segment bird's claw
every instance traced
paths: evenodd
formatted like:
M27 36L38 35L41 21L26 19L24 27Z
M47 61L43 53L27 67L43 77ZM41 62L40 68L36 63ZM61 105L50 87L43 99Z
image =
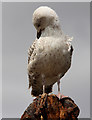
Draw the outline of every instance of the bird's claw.
M69 96L67 96L61 95L59 92L57 96L60 100L61 99L67 97Z

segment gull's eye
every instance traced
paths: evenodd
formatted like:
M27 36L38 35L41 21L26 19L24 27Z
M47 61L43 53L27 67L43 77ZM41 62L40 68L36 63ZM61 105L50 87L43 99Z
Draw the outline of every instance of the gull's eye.
M39 27L40 27L40 24L36 25Z

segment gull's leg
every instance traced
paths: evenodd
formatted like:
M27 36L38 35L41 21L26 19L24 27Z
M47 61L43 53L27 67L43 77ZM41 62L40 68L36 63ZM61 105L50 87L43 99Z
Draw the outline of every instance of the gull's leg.
M60 80L57 81L58 89L58 98L60 99L61 98L60 91Z
M45 76L46 75L42 74L42 79L43 91L43 95L45 92Z
M58 89L58 93L57 97L60 99L67 97L69 96L67 96L61 95L60 92L60 80L57 81Z

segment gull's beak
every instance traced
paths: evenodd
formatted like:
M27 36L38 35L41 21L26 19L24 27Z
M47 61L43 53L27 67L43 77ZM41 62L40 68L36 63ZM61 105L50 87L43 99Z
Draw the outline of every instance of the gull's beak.
M37 31L37 38L39 39L41 35L41 30Z

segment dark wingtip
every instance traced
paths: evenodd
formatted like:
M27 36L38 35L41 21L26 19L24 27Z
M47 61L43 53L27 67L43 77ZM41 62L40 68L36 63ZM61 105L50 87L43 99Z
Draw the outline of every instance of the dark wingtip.
M71 46L71 49L70 52L72 56L73 50L74 50L72 44Z
M47 94L52 92L52 85L48 86L46 86L45 91Z

